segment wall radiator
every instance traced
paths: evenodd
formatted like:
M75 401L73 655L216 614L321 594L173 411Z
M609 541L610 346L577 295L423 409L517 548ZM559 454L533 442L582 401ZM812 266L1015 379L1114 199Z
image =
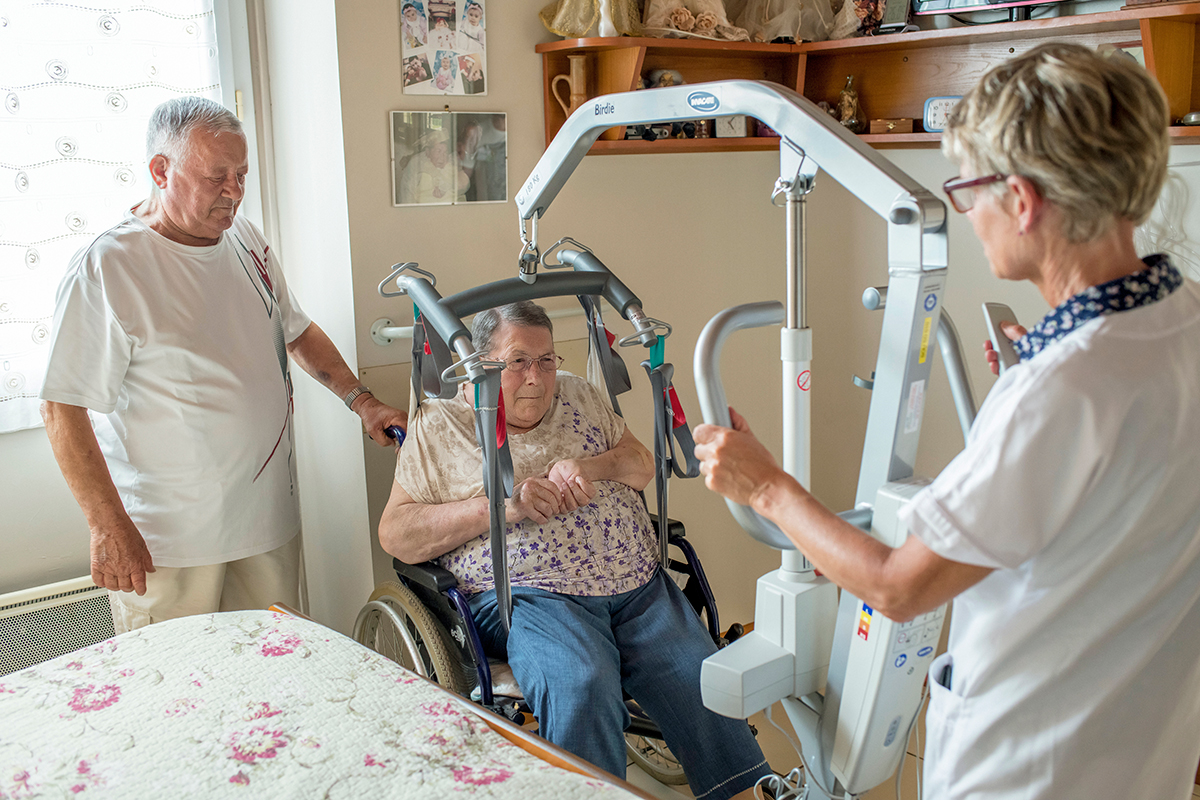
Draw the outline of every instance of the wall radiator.
M8 674L112 637L114 632L107 590L94 585L90 577L81 577L0 596L0 675Z

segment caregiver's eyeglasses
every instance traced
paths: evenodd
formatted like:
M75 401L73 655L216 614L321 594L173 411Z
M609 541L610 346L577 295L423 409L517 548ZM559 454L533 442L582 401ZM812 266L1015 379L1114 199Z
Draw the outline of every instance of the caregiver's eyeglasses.
M551 373L556 372L563 362L564 358L558 355L547 355L537 359L521 358L508 359L505 363L505 369L517 373L523 374L534 364L542 373Z
M953 207L960 213L965 213L973 208L976 197L975 189L994 183L1006 180L1009 175L996 173L985 177L963 179L959 175L943 183L943 190L947 195Z

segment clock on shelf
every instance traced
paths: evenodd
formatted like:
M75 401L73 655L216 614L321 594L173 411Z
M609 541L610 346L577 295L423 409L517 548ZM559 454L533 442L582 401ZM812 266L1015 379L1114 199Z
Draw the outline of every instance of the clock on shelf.
M948 116L962 96L935 96L927 99L924 106L923 123L925 131L939 133L944 130Z

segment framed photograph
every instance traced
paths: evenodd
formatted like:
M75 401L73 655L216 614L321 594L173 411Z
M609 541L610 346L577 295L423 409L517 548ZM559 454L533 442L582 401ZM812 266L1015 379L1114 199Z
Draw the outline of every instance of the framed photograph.
M390 115L392 148L393 206L438 205L489 202L507 202L507 151L506 114L485 112L461 113L392 111Z
M402 92L409 94L438 95L486 95L486 45L484 0L400 0Z

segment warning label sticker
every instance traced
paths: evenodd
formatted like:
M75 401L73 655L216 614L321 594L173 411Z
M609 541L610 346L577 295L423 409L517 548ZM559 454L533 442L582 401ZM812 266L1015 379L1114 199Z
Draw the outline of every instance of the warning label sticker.
M911 383L905 411L904 433L913 433L919 429L922 416L925 397L925 379Z

